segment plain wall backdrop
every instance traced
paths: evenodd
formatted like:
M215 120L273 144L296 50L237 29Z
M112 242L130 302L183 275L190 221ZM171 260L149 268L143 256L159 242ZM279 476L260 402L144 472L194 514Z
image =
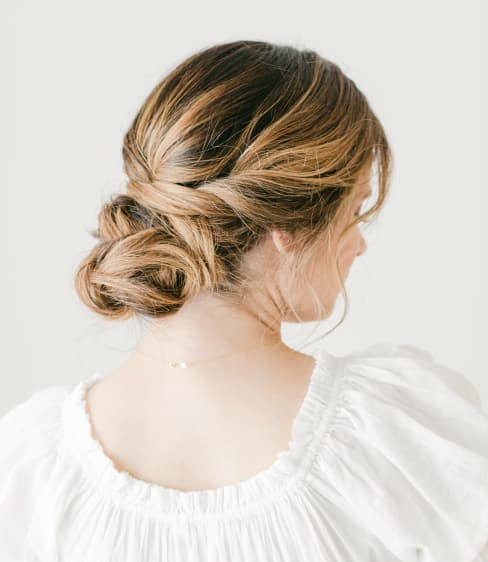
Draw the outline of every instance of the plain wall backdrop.
M350 305L348 318L328 339L330 353L343 354L377 342L409 343L427 349L438 361L463 373L479 390L486 412L488 408L487 311L487 199L486 161L487 147L486 82L486 2L470 0L411 1L371 0L232 2L70 2L29 0L3 5L2 141L2 360L0 414L38 390L53 384L74 384L94 371L112 369L128 355L140 334L137 322L107 322L83 307L73 288L74 269L95 242L87 232L96 225L97 212L109 195L124 188L121 151L122 137L144 98L168 71L193 52L216 43L239 39L258 39L311 48L340 65L365 94L384 125L392 145L395 160L390 197L378 220L365 230L369 250L354 262L347 283ZM291 346L301 345L314 326L283 324L283 337ZM340 298L334 315L317 328L323 333L340 319L343 303Z

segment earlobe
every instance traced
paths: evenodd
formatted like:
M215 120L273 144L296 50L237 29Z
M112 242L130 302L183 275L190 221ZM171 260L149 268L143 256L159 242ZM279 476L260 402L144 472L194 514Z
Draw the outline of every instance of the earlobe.
M285 232L277 230L271 230L271 237L279 253L286 253L288 249L290 243L290 239L289 235Z

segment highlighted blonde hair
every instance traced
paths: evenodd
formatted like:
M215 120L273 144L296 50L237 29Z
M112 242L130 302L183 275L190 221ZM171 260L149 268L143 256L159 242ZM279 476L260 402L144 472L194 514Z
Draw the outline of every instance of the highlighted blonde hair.
M221 295L242 295L245 289L260 287L263 278L248 278L243 258L273 228L292 234L294 242L294 268L290 280L290 291L300 281L309 261L317 258L317 245L326 237L330 245L330 232L337 219L350 207L361 172L376 163L378 172L378 195L374 204L342 232L378 213L387 195L392 157L383 127L354 81L346 76L337 65L312 51L260 41L242 40L211 46L185 59L155 86L141 106L123 140L124 169L128 179L126 193L114 194L99 212L98 228L91 232L99 241L76 270L75 287L83 302L95 312L109 318L160 317L178 310L184 302L204 288ZM347 296L335 259L335 274L339 276L347 308ZM293 310L291 299L287 299L286 310Z

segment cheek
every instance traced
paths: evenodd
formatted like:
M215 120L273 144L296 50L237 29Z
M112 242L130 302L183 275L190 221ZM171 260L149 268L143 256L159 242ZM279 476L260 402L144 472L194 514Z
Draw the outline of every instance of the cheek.
M341 268L341 272L346 274L353 262L357 254L358 246L359 241L357 236L351 235L345 240L341 246L339 256L339 263Z

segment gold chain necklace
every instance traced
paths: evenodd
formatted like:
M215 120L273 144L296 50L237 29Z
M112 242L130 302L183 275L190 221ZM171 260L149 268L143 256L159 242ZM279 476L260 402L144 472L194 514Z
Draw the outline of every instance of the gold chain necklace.
M283 343L281 339L277 342L271 342L263 344L259 346L255 346L247 349L220 355L202 360L189 362L187 361L173 361L169 362L165 360L160 359L141 351L140 349L136 349L135 354L138 354L152 360L156 361L159 365L163 364L168 365L173 368L186 368L193 365L203 363L210 362L220 358L238 354L242 353L263 347L273 345L278 345Z

